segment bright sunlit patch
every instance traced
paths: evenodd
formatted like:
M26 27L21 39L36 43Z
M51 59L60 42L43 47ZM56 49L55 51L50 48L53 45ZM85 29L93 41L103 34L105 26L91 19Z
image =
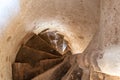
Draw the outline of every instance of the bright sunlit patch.
M16 16L20 9L19 0L0 0L0 32L4 29L7 24L7 22L8 24L10 20L15 16Z
M98 59L97 61L100 68L103 73L106 73L110 75L116 76L120 76L120 45L118 46L112 46L106 49L105 50L104 54L102 59Z

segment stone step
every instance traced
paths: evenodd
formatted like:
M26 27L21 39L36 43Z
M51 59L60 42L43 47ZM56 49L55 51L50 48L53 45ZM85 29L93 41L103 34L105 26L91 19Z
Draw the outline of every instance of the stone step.
M28 74L32 69L32 66L27 63L14 63L12 66L12 68L13 80L26 80L24 79L29 77L28 76L24 74ZM41 70L42 70L42 69L41 68Z
M31 63L29 64L34 65L35 63L40 61L41 60L47 59L60 58L58 56L54 55L51 54L43 51L39 51L32 48L26 46L22 46L17 55L16 58L15 62L27 63Z
M52 31L54 32L43 32L39 34L38 35L49 44L51 45L51 41L54 40L61 40L59 39L63 40L64 38L64 36L62 35L57 34L56 31Z
M43 70L47 70L51 68L55 65L56 65L60 63L65 59L61 58L57 58L55 59L48 59L42 60L37 63L36 63L35 67L37 67L41 66L43 69Z
M66 74L69 69L70 69L71 65L69 62L69 58L67 57L66 57L63 62L54 67L42 74L32 79L33 80L61 80L64 75Z
M50 45L44 40L39 37L40 36L34 35L33 37L29 39L25 45L35 49L43 51L56 55L61 56L61 54L53 48L50 46L52 45Z
M55 31L51 32L43 32L39 34L38 35L50 45L57 51L61 54L63 55L64 54L69 50L68 43L68 42L64 40L64 36L60 34Z
M67 73L61 80L81 80L83 72L82 69L77 65L79 64L76 64L72 65L72 66Z
M14 63L12 67L13 69L13 80L30 80L35 77L39 75L53 67L61 62L62 62L63 59L62 58L58 58L56 59L51 59L43 60L37 63L36 64L34 67L27 63Z

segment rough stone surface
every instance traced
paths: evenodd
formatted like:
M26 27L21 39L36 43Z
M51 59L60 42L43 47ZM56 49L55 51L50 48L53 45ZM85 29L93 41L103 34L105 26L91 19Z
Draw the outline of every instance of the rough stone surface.
M118 45L120 44L120 31L119 33L120 27L120 10L119 12L120 6L120 1L118 0L66 0L56 0L55 2L52 0L28 0L21 0L20 2L21 12L11 20L9 21L8 25L3 33L1 34L0 39L0 80L12 80L12 73L11 64L14 62L16 55L21 43L25 43L23 42L30 37L29 33L32 29L37 28L34 32L38 33L39 31L44 29L47 24L47 28L49 27L54 28L59 26L62 28L55 28L58 30L65 33L72 32L66 37L71 37L71 38L67 40L71 41L71 46L76 46L77 48L75 49L72 47L74 52L80 51L85 49L85 50L82 55L78 55L78 62L82 68L83 66L84 68L84 74L89 76L92 78L89 80L96 80L96 77L98 78L97 80L120 80L119 77L112 76L112 73L111 73L104 71L105 66L100 66L104 64L115 65L110 63L112 62L105 62L110 59L113 60L117 57L115 56L119 56L118 52L109 53L112 54L117 54L113 56L113 58L108 57L107 53L103 53L111 46ZM104 78L101 72L99 76L99 73L96 71L98 71L109 74L109 77L107 74ZM89 75L89 68L90 70L92 66L93 69L91 71L96 72ZM48 23L41 24L38 24L39 21L44 22L48 21ZM97 29L99 29L98 30L95 37L94 35L94 39L93 36ZM116 69L116 66L112 67L110 67L111 69L110 70ZM55 23L54 27L51 27L53 23ZM52 20L53 17L56 21ZM90 41L90 45L88 47L88 45ZM48 5L46 5L42 4L44 3ZM40 26L42 24L43 28ZM120 66L117 63L118 67ZM61 5L61 7L58 6ZM116 49L119 50L119 48ZM96 58L99 57L99 59ZM100 22L99 20L100 17ZM60 23L58 22L61 21ZM60 25L63 24L65 25ZM78 34L77 36L75 35ZM118 60L120 63L119 59Z

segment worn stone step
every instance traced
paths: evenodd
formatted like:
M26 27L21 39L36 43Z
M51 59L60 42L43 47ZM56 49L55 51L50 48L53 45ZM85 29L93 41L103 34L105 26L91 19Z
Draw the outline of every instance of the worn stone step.
M47 32L43 32L39 34L38 35L49 44L51 45L51 41L54 40L63 40L64 38L64 36L57 33L55 32L57 31L51 31L53 32L48 31Z
M60 34L55 31L51 32L50 31L48 32L43 32L38 35L50 45L57 51L61 54L63 55L64 54L69 50L68 43L68 42L64 40L64 36Z
M81 79L82 77L83 72L82 69L77 65L79 64L76 64L72 65L72 66L67 73L61 80L83 80Z
M54 67L42 74L32 79L33 80L61 80L64 75L66 74L69 69L70 69L71 65L69 62L69 58L67 58L69 57L65 58L63 62L58 65Z
M38 35L34 35L33 37L29 39L25 45L26 45L32 48L43 51L48 52L55 55L61 56L61 54L53 48L52 47L52 46L48 44L45 40L41 39Z
M33 65L37 62L39 62L41 60L47 59L60 58L58 56L54 55L51 54L43 51L39 51L32 48L26 46L22 46L17 55L16 58L15 62L28 63L32 64Z
M55 65L56 65L60 63L65 59L61 58L57 58L55 59L48 59L42 60L37 63L36 63L35 67L37 67L41 66L43 69L43 70L47 70L51 68Z
M24 75L28 73L31 71L32 67L32 66L27 63L14 63L12 66L12 68L13 80L25 80L25 78L29 77ZM41 70L42 70L42 69L41 68Z
M62 62L63 59L62 58L58 58L56 59L51 59L43 60L37 63L36 64L34 67L27 63L14 63L12 67L13 69L13 80L30 80L36 76L44 72L53 67L61 62Z

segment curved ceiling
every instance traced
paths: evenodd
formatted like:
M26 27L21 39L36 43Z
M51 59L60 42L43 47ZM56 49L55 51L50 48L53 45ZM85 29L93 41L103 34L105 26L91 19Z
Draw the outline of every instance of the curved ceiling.
M38 33L43 30L47 28L50 28L56 30L65 35L67 40L68 40L73 51L73 53L82 53L84 50L88 45L98 28L99 24L99 13L100 9L99 4L99 0L29 0L31 1L22 0L21 3L22 8L21 9L21 14L23 18L23 19L27 26L27 30L30 29L34 30L35 33ZM94 6L94 10L93 8Z

